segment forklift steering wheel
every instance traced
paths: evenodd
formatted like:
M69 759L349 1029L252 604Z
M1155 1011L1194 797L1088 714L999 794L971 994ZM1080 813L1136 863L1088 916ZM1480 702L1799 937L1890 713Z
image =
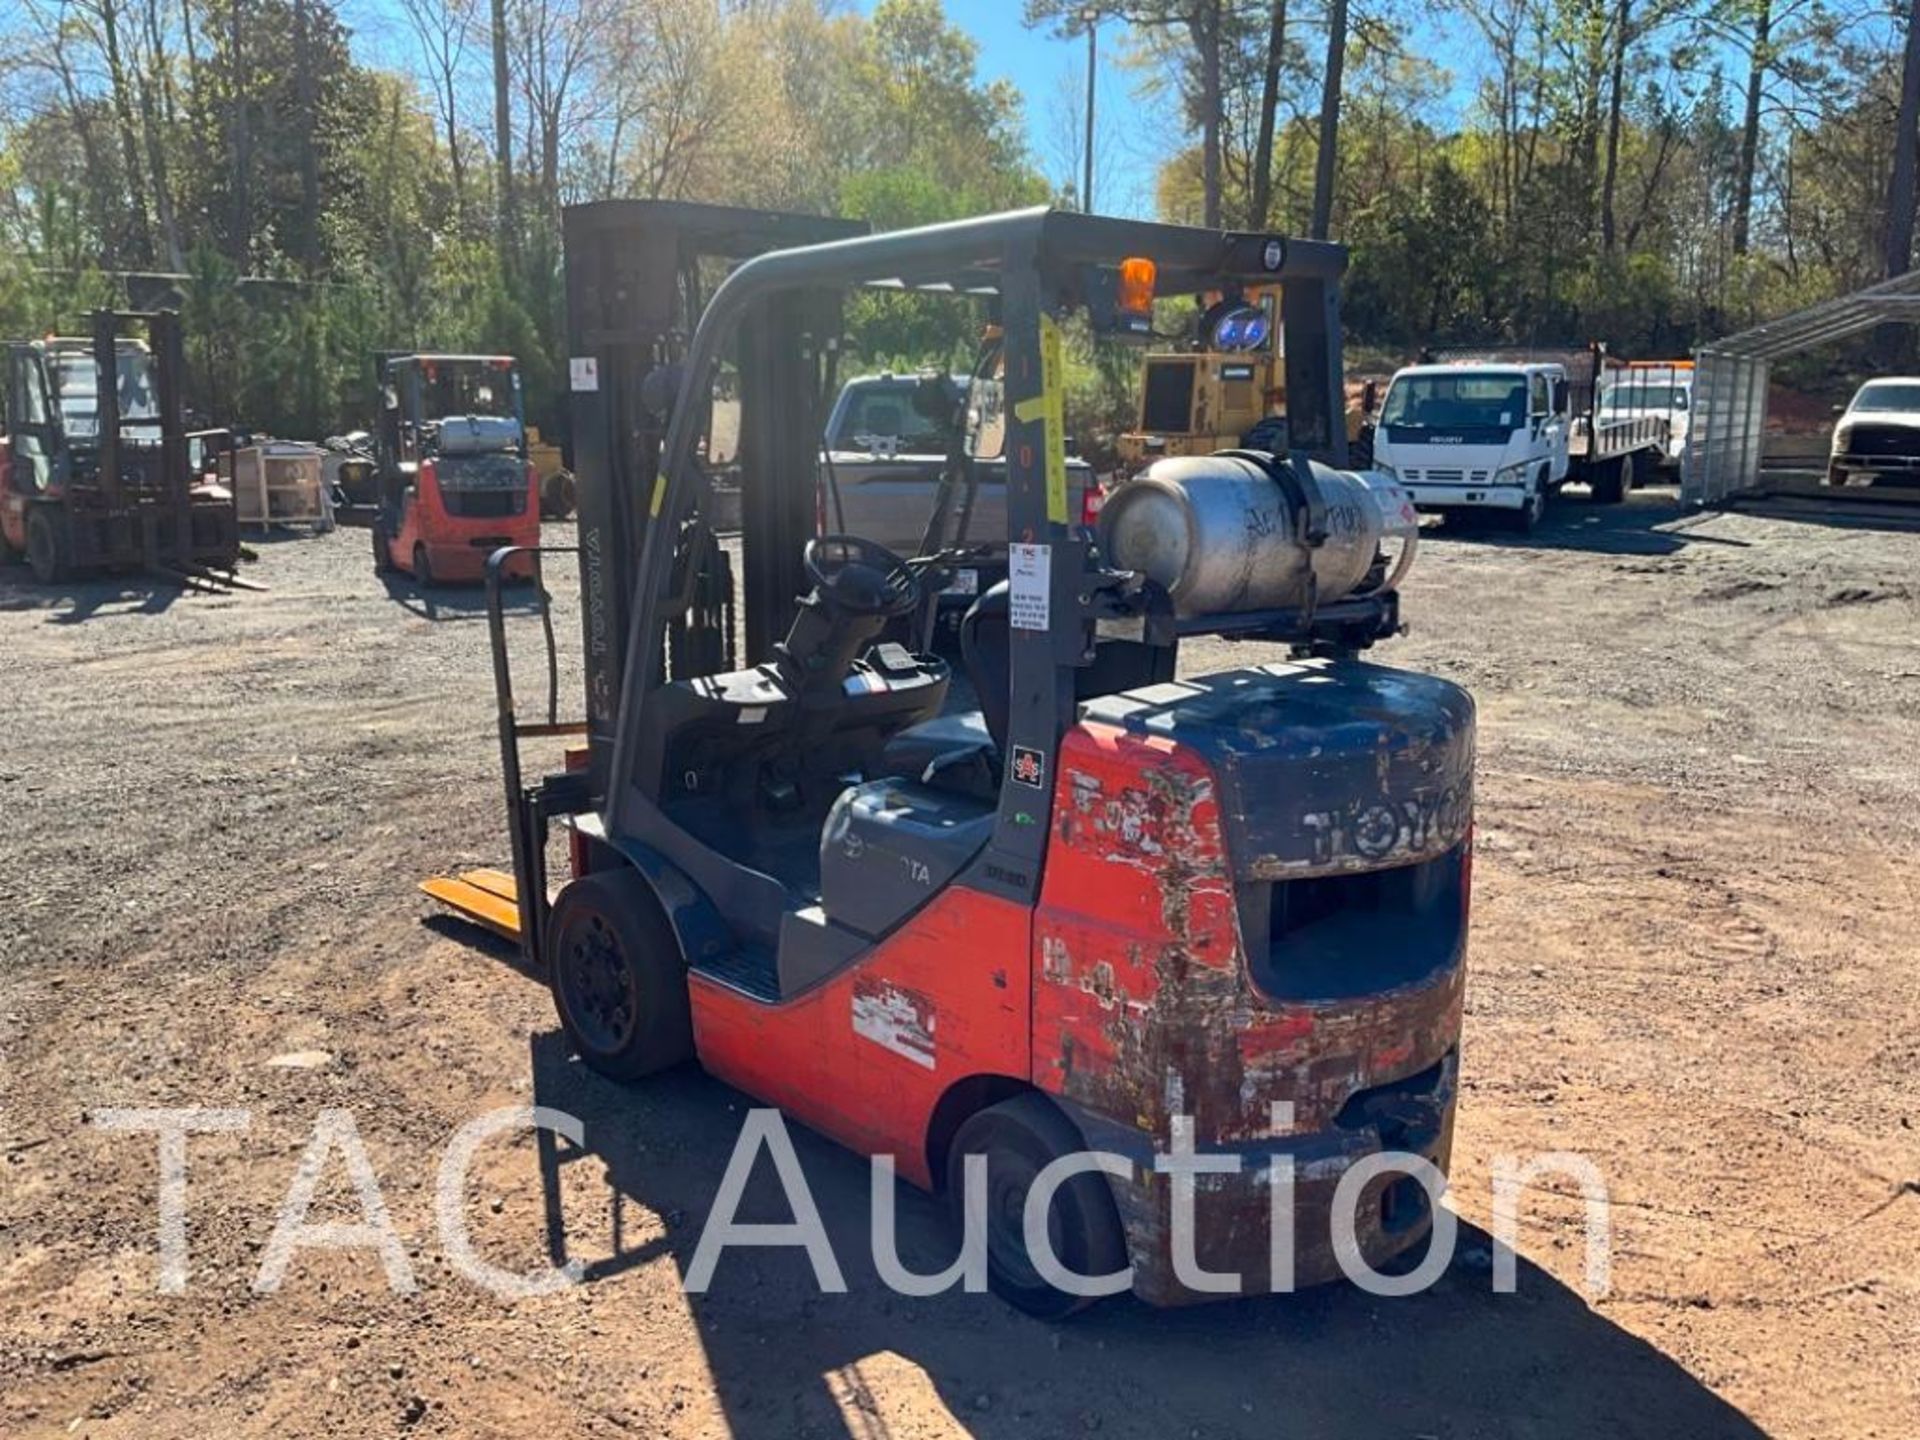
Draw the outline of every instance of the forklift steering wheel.
M825 535L810 540L804 552L804 564L809 577L829 605L845 613L859 615L896 616L914 610L922 596L920 580L902 557L869 540L851 535Z

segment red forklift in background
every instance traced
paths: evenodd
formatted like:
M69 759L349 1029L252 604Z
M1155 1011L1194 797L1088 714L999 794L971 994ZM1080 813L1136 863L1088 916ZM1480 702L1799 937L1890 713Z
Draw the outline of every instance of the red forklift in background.
M422 587L444 582L478 582L484 577L487 556L501 547L539 545L539 483L528 456L520 373L513 357L439 354L385 354L376 361L381 403L374 448L379 505L371 524L375 573L409 573ZM522 556L509 569L516 579L531 574L531 561Z
M1364 662L1361 651L1400 629L1398 592L1418 523L1397 485L1344 471L1337 245L1034 210L773 252L745 262L714 291L681 358L657 455L634 420L636 398L660 386L622 336L628 309L648 302L607 258L663 244L676 215L623 205L569 209L566 233L578 468L588 718L579 727L517 718L497 583L489 594L514 874L487 882L491 912L444 881L429 891L510 935L549 976L561 1027L586 1064L628 1082L687 1060L858 1151L892 1153L904 1178L957 1199L964 1160L986 1158L989 1284L1022 1310L1059 1317L1087 1302L1050 1283L1028 1249L1021 1216L1037 1174L1055 1158L1091 1148L1125 1157L1126 1176L1083 1171L1056 1192L1047 1227L1061 1264L1089 1276L1130 1266L1133 1291L1154 1304L1207 1299L1176 1274L1169 1187L1152 1165L1181 1125L1197 1150L1242 1161L1198 1190L1195 1256L1251 1293L1269 1288L1272 1158L1294 1158L1294 1284L1337 1278L1332 1194L1352 1165L1388 1149L1447 1166L1454 1115L1469 894L1474 719L1471 699L1447 681ZM960 625L964 683L924 644L936 598L962 554L937 549L938 515L919 554L902 557L861 536L820 534L812 505L819 425L805 423L847 291L909 289L979 308L983 338L965 430L969 455L1007 459L1009 578L976 599ZM1289 453L1242 449L1159 460L1113 496L1091 534L1067 506L1062 326L1077 316L1107 337L1145 337L1155 296L1283 286ZM713 542L714 494L697 452L713 375L731 357L742 375L744 614L736 616L731 551ZM1419 1242L1432 1222L1426 1190L1389 1172L1362 1186L1352 1228L1360 1256L1377 1267ZM1174 679L1181 642L1205 635L1264 642L1283 658ZM530 785L521 779L520 742L580 730L582 762ZM545 846L552 821L570 828L573 877L550 897Z
M6 350L5 420L8 436L0 477L0 535L6 550L25 557L40 584L54 584L88 572L146 571L197 589L259 588L232 573L241 553L232 493L199 473L190 456L197 437L186 432L183 394L185 363L178 315L172 311L126 312L94 311L91 339L11 343Z

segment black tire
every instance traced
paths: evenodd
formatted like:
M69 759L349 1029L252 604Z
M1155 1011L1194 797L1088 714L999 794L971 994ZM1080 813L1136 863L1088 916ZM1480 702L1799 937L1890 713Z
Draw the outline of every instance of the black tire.
M1542 481L1529 491L1522 507L1513 511L1500 512L1507 530L1518 535L1529 536L1535 532L1545 513L1547 495L1546 482Z
M574 477L569 471L559 470L548 476L540 486L540 510L542 517L547 519L564 520L573 514L577 503L577 485Z
M416 543L412 552L413 576L416 583L421 588L434 588L437 582L433 573L429 553L424 543Z
M35 506L29 510L26 529L27 559L36 581L43 585L57 584L68 578L71 567L69 538L63 516L46 506Z
M377 515L370 528L372 538L373 568L377 577L392 574L395 568L392 561L389 539Z
M545 938L553 997L561 1026L576 1053L593 1069L615 1080L634 1080L688 1060L694 1053L685 962L674 934L641 876L630 868L592 873L571 882L562 890L551 911Z
M1622 457L1606 464L1592 474L1590 485L1592 499L1596 503L1610 505L1622 503L1627 486L1627 470L1631 457Z
M1046 1284L1029 1258L1023 1231L1024 1202L1039 1171L1055 1159L1088 1148L1078 1130L1055 1105L1039 1094L1024 1094L980 1110L966 1120L955 1134L947 1156L946 1194L956 1233L964 1233L965 1158L976 1153L986 1158L988 1191L987 1224L989 1286L993 1293L1024 1313L1047 1320L1063 1319L1093 1304L1095 1298L1074 1295ZM1055 1253L1064 1268L1083 1275L1103 1277L1127 1266L1126 1240L1108 1181L1099 1171L1082 1171L1057 1189L1049 1220Z

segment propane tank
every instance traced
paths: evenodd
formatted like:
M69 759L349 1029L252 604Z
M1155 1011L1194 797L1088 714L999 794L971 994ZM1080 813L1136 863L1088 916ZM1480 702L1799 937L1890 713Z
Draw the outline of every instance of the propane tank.
M439 424L438 447L444 454L496 452L517 447L521 439L521 425L514 417L478 415L444 418Z
M1248 452L1221 452L1213 455L1163 458L1109 495L1099 517L1099 538L1108 564L1144 574L1169 592L1177 616L1186 617L1302 607L1308 602L1308 573L1315 577L1314 602L1323 605L1366 591L1395 589L1412 561L1419 517L1404 490L1382 474L1342 471L1310 461L1311 482L1320 497L1325 539L1312 546L1301 533L1302 497ZM1400 553L1376 571L1383 547L1398 540Z

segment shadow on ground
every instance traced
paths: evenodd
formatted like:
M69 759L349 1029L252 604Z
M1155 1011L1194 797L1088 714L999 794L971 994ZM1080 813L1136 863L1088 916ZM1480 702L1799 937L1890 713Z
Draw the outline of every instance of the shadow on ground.
M47 624L77 624L96 617L162 614L186 593L185 587L171 580L145 576L114 576L69 580L49 586L38 586L22 566L0 578L0 611L49 611Z
M795 1145L850 1291L822 1295L800 1248L729 1250L707 1295L687 1297L729 1433L739 1440L881 1436L943 1429L942 1408L980 1440L1052 1435L1395 1437L1689 1437L1694 1440L1760 1440L1763 1432L1664 1354L1606 1319L1544 1271L1522 1260L1517 1294L1492 1295L1488 1275L1457 1265L1425 1296L1387 1301L1345 1286L1176 1311L1153 1311L1129 1299L1106 1302L1062 1327L1032 1322L985 1294L899 1298L876 1277L867 1234L869 1169L862 1159L794 1126ZM563 1110L584 1122L585 1150L540 1133L552 1259L582 1261L588 1284L606 1284L634 1267L664 1261L685 1273L750 1100L690 1067L622 1088L572 1062L557 1031L531 1040L535 1103ZM899 1255L911 1271L937 1272L952 1258L937 1203L903 1187L899 1193ZM792 1215L763 1157L738 1218L778 1224ZM570 1192L590 1186L592 1225L569 1232L560 1201L563 1171ZM1485 1237L1463 1226L1461 1247L1485 1249Z
M1729 506L1738 512L1772 519L1844 529L1902 533L1920 533L1920 485L1888 483L1856 484L1835 489L1811 480L1800 483L1770 474L1766 479L1770 488L1763 492L1735 497Z
M1615 506L1594 503L1582 487L1553 496L1544 518L1531 535L1525 535L1501 528L1502 515L1464 511L1449 513L1436 525L1423 528L1422 539L1441 542L1466 541L1516 549L1570 550L1604 554L1656 556L1669 555L1696 544L1744 548L1744 542L1701 532L1696 528L1713 514L1682 506L1673 491L1640 491Z
M397 571L379 576L388 598L410 613L437 623L487 620L487 589L484 582L457 584L445 582L423 587L411 576ZM503 607L507 614L537 614L539 610L539 590L529 583L513 583L506 590Z

